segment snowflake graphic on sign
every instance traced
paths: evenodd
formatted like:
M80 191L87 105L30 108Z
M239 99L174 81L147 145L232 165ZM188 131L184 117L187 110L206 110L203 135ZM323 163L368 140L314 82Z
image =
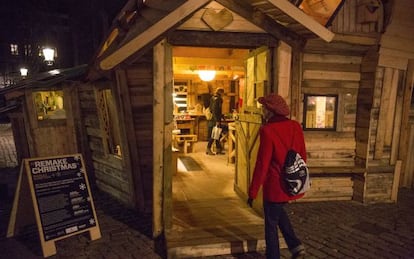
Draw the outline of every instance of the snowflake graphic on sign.
M92 218L90 218L89 221L90 225L95 225L95 220Z
M83 183L82 182L79 186L79 187L82 191L86 189L86 185Z

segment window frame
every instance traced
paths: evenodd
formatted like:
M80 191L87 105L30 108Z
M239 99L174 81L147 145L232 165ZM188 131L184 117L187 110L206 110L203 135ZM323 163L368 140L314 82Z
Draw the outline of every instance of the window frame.
M32 91L31 92L31 97L33 101L33 108L35 120L38 126L51 126L62 125L66 124L66 121L68 117L67 111L68 107L65 103L65 99L67 99L66 93L64 89L57 87L53 87L55 88L45 89L36 89ZM39 103L36 100L36 96L39 92L40 95L45 92L49 94L54 91L55 96L60 96L62 99L62 109L56 109L56 107L52 110L53 114L58 110L60 110L64 112L60 115L64 117L55 117L41 118L39 117L38 106ZM57 106L56 102L55 104L54 102L54 106Z
M118 114L119 114L119 109L116 103L116 100L112 88L95 88L96 103L98 112L98 116L101 129L103 131L102 136L102 140L104 155L107 157L114 157L122 160L124 156L123 153L123 145L120 121ZM115 131L111 130L113 125L118 129ZM115 144L115 139L119 139L119 144ZM112 100L108 100L108 92ZM113 108L108 106L113 105ZM112 109L113 113L110 113Z
M304 94L303 107L303 119L302 124L304 132L305 131L333 131L333 132L337 131L338 117L339 95L337 94L315 94L307 93L309 94ZM307 119L307 115L308 97L331 97L335 98L335 105L333 113L333 127L331 128L319 128L307 127L306 123Z

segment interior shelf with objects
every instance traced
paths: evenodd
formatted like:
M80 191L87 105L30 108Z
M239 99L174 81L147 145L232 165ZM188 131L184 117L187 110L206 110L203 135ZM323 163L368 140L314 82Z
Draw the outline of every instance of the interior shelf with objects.
M238 104L239 100L238 96L240 79L235 80L224 76L208 82L202 81L197 75L180 78L174 78L174 91L173 95L174 107L174 122L175 127L173 137L175 147L184 153L191 152L192 143L199 141L208 141L208 124L203 112L205 108L209 106L210 99L212 95L218 87L223 88L225 92L223 96L222 112L227 121L222 124L226 127L228 122L232 122L234 114L237 113ZM182 145L188 145L185 149Z

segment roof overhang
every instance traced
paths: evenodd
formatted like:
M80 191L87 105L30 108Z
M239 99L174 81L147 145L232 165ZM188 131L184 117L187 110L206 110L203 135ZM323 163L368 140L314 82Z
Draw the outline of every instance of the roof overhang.
M172 0L162 3L158 0L150 0L142 1L130 0L125 6L115 20L106 41L102 45L95 61L95 69L102 71L107 71L136 55L136 53L161 39L167 35L169 31L176 29L197 12L207 8L212 3L218 4L240 16L261 29L265 32L295 48L303 48L307 39L314 38L320 38L329 43L336 36L322 24L305 13L305 9L296 6L286 0L266 0L261 1L239 0L218 0L214 1L208 0ZM321 0L330 2L335 1L336 5L335 10L331 10L329 15L333 15L343 0Z
M5 95L10 93L15 92L29 88L47 88L66 81L71 80L78 80L83 79L87 70L88 66L85 64L77 66L63 69L55 69L48 71L36 74L31 77L26 78L11 86L0 89L0 93Z
M296 21L301 25L318 36L319 37L329 43L334 38L335 34L322 25L317 21L289 2L285 0L268 0L269 4L270 3L280 11L284 13Z

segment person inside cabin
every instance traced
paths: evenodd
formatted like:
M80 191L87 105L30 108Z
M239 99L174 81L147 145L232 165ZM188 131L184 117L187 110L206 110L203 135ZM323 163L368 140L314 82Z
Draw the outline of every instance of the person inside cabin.
M212 137L213 128L216 126L220 128L221 128L221 121L223 116L222 111L222 105L223 101L222 96L224 93L224 89L220 87L218 87L215 92L215 94L211 97L209 107L210 111L212 114L212 116L210 120L208 120L208 142L206 150L206 154L209 155L214 155L215 153L213 153L211 149L212 147L213 141L216 146L216 155L217 154L224 154L222 147L220 143L220 139L216 139Z
M272 93L264 97L260 97L258 101L262 106L262 115L265 122L260 129L260 143L252 179L248 193L249 197L247 201L248 205L252 207L253 201L257 196L260 188L262 185L265 224L266 258L271 259L280 258L280 254L278 228L282 233L293 258L304 258L305 250L303 245L295 233L284 207L288 202L303 197L303 193L292 197L285 190L281 175L284 162L289 147L298 152L306 162L306 152L303 132L301 126L298 122L287 118L290 112L286 101L279 95Z

